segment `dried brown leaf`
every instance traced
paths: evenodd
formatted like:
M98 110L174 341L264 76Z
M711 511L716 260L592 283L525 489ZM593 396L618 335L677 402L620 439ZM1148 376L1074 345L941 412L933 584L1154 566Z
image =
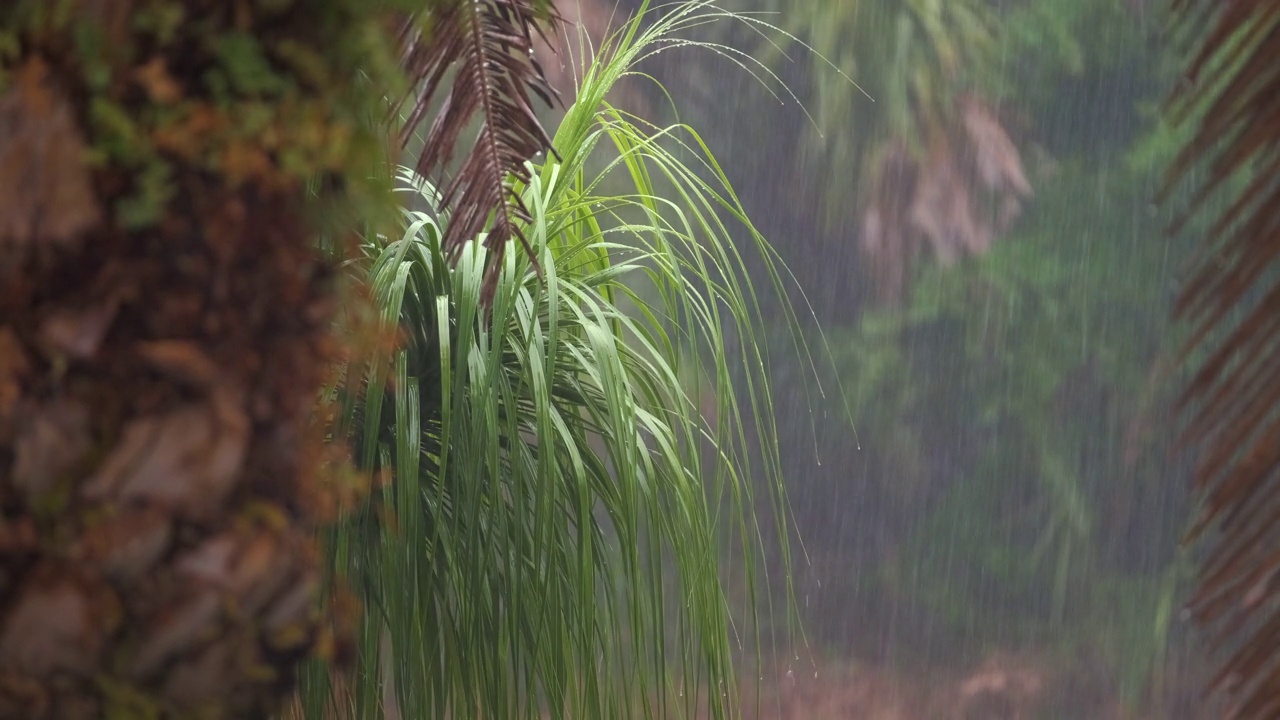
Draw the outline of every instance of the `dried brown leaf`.
M403 144L427 118L435 103L440 103L426 134L416 169L426 176L450 170L455 149L474 116L482 117L476 140L450 180L442 184L442 207L451 213L442 242L446 254L454 259L464 244L487 232L484 243L490 250L486 296L496 278L507 242L515 237L529 250L520 226L529 221L529 213L509 179L529 181L525 163L544 151L554 152L551 141L532 108L530 93L549 103L556 94L534 57L533 33L544 35L539 23L555 23L558 17L550 7L539 9L537 0L445 0L436 5L427 35L417 18L409 18L401 27L402 62L418 95L407 113ZM455 68L452 89L443 100L438 99L446 72Z
M0 671L0 718L47 719L52 703L49 692L42 684L31 678L14 672Z
M1004 127L990 110L970 96L960 101L960 112L963 126L970 143L978 178L988 190L1026 197L1032 195L1032 188L1025 175L1020 154Z
M1210 643L1221 652L1221 665L1211 688L1232 697L1233 717L1271 719L1280 711L1280 667L1274 659L1280 621L1273 612L1280 597L1274 549L1280 542L1280 507L1273 498L1280 494L1280 376L1275 359L1280 347L1280 223L1275 169L1280 167L1280 4L1261 0L1177 0L1177 10L1201 38L1199 48L1171 102L1175 120L1185 123L1195 120L1192 137L1171 166L1164 196L1194 168L1207 168L1207 178L1172 231L1179 232L1193 213L1202 212L1205 201L1248 168L1245 186L1215 219L1178 299L1175 313L1189 321L1193 331L1184 358L1203 357L1184 393L1185 438L1196 450L1195 484L1204 510L1189 539L1211 537L1209 554L1203 563L1191 607L1197 622L1207 626Z
M120 304L118 300L109 300L95 307L80 309L68 309L51 312L40 328L40 338L47 348L58 354L63 354L78 359L88 359L94 356L103 342L116 316Z
M158 104L165 105L174 103L181 99L183 95L181 86L168 70L167 63L163 57L158 56L135 68L133 78L144 90L152 101Z
M179 560L177 566L179 574L186 580L199 586L211 588L234 599L238 610L251 615L255 614L283 589L293 576L291 570L296 557L285 550L280 538L268 531L229 533L213 538Z
M82 672L92 669L118 614L113 593L102 583L78 576L67 568L46 566L29 576L18 599L6 612L4 628L0 630L0 670L18 671L38 677L55 672Z
M165 414L142 417L131 422L125 429L120 440L94 477L84 485L83 494L89 500L135 500L152 502L171 507L188 516L203 517L218 510L235 485L241 470L249 437L250 423L242 408L230 399L221 401L216 394L213 402L189 405Z
M930 130L930 135L920 140L928 147L923 156L913 155L904 139L890 139L878 151L862 219L861 250L874 272L873 277L882 300L897 301L906 291L916 255L927 246L938 263L947 266L966 256L983 254L1020 214L1023 200L1033 194L1015 143L994 113L976 96L958 98L953 119Z
M67 98L52 85L46 65L38 58L33 58L14 72L12 85L0 98L0 249L13 243L20 248L36 244L67 246L101 221L102 213L91 182L90 171L85 161L86 145Z
M133 580L152 568L169 548L173 538L173 524L171 514L157 507L144 507L126 510L91 521L81 534L76 550L77 557L97 567L109 578L118 582Z
M6 327L0 327L0 442L11 435L12 426L18 403L22 395L22 382L31 370L31 362L14 332Z
M88 409L82 404L66 398L52 401L38 409L28 424L20 432L15 443L15 458L11 477L14 488L25 496L29 504L51 491L56 481L73 467L92 446Z
M25 554L35 549L37 545L37 530L33 517L22 517L14 519L5 519L0 522L0 556Z
M178 655L192 652L204 642L218 634L218 622L222 615L221 596L212 590L205 590L161 611L147 630L137 650L131 672L136 678L145 678L159 671L164 664Z
M169 673L163 692L164 696L184 706L196 705L208 702L235 690L227 685L229 681L239 676L242 670L235 667L242 660L236 656L237 638L229 638L214 643L196 654L194 658L180 663Z
M312 572L305 577L277 599L265 614L264 626L274 633L279 633L291 625L295 626L303 622L307 617L317 596L319 587L318 580Z
M211 387L220 374L217 364L210 358L193 342L176 340L163 340L139 343L138 354L149 364L169 376L198 387Z

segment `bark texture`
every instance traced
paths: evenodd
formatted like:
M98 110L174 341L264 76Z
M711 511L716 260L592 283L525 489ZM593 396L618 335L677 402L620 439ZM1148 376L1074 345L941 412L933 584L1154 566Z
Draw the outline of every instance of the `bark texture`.
M0 13L0 145L0 718L266 717L293 688L293 669L300 657L333 652L331 625L319 609L315 529L334 509L323 444L309 417L333 350L329 335L334 273L319 259L307 204L309 178L339 189L354 174L351 159L377 145L362 123L353 62L379 66L359 40L377 35L358 2L94 0L67 3L18 0Z

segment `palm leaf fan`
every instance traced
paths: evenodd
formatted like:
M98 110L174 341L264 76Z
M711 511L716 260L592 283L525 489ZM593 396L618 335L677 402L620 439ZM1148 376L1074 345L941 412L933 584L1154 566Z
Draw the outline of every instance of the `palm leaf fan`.
M1194 215L1209 215L1208 231L1176 304L1176 315L1189 323L1191 335L1183 360L1194 369L1183 395L1186 440L1198 450L1194 480L1203 508L1189 539L1208 539L1207 553L1188 611L1208 633L1213 652L1223 659L1210 689L1229 698L1232 718L1280 718L1280 664L1274 640L1280 632L1280 467L1280 203L1280 4L1270 0L1176 0L1174 7L1199 37L1185 80L1172 99L1175 121L1191 128L1190 138L1170 169L1169 188L1201 167L1208 171L1177 231ZM1208 210L1211 201L1223 211Z
M560 20L548 0L438 0L429 12L404 18L398 36L402 63L416 93L400 139L403 148L417 128L423 125L438 101L439 106L427 130L415 169L424 176L437 176L450 168L460 138L478 114L481 125L472 146L442 189L442 207L450 216L442 248L453 261L466 242L486 232L485 246L491 250L484 297L491 295L507 241L515 237L528 252L529 246L520 227L531 218L516 186L529 182L527 162L542 152L551 150L551 140L534 112L531 93L551 105L556 94L533 55L533 32L545 39L542 23L553 26ZM449 70L456 69L447 95L440 99Z

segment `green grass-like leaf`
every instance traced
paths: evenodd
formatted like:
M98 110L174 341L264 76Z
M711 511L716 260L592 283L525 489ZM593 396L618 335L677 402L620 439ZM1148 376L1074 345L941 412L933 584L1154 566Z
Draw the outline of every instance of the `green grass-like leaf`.
M466 243L454 264L447 262L440 242L449 221L435 211L439 193L407 168L399 176L407 209L400 238L369 238L365 259L352 267L369 286L386 322L399 324L406 338L395 358L339 389L346 412L338 421L362 468L393 471L395 480L345 522L332 538L335 563L355 584L367 603L359 667L334 704L344 717L379 718L391 697L404 718L590 718L735 716L740 702L731 662L741 647L759 652L761 617L774 609L756 606L758 556L765 533L755 512L770 509L785 576L790 577L787 519L773 421L760 307L731 233L750 239L765 261L769 290L782 292L783 275L772 250L751 224L702 140L688 127L649 128L605 102L613 83L679 31L727 15L708 2L688 2L654 19L636 17L595 52L554 141L560 160L530 167L528 184L517 186L531 219L523 230L533 254L506 253L490 304L482 303L487 253L482 236ZM732 622L722 561L726 542L743 552L748 621L741 630ZM330 690L314 670L302 702L315 716ZM601 145L614 151L599 174L588 173L588 161ZM626 195L599 195L609 177L630 184ZM798 349L808 357L794 315L786 316ZM703 416L702 397L715 397L715 413ZM756 505L761 488L769 505Z

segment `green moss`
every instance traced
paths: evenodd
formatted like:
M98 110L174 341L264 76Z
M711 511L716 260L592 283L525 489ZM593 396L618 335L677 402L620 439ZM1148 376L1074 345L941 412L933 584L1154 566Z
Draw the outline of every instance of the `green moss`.
M89 158L97 167L125 173L130 189L113 208L118 223L131 232L155 225L174 196L170 184L181 163L243 181L250 178L277 188L293 185L301 198L309 181L321 175L339 176L343 181L324 183L347 198L327 197L333 203L366 203L384 192L379 183L368 180L385 160L385 96L405 86L382 15L357 0L320 0L302 5L291 0L261 0L234 13L216 6L200 13L172 0L138 0L125 38L109 37L101 23L77 22L70 2L19 1L0 13L0 88L25 43L40 45L69 39L74 60L58 68L59 80L76 85L86 94ZM140 81L142 67L159 72L158 80Z

